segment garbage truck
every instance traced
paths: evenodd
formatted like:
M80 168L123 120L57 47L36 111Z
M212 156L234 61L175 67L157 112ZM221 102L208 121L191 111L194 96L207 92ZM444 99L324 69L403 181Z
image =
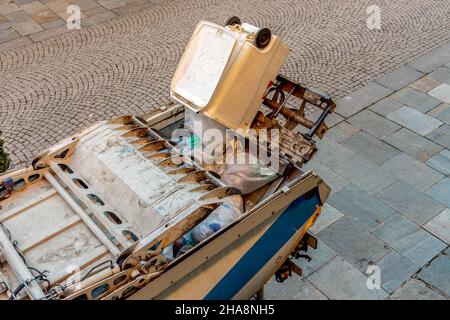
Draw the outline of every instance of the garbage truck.
M331 189L317 174L302 168L316 153L315 138L322 138L328 128L324 120L336 108L333 99L315 89L309 89L279 73L289 52L287 45L267 28L256 27L232 16L224 26L205 21L198 23L180 60L169 89L172 104L155 107L145 115L125 115L93 124L43 151L25 168L9 171L0 177L0 299L19 300L36 300L187 299L242 299L263 298L263 286L273 275L280 283L294 273L301 274L300 258L309 258L305 251L317 247L317 240L308 231L318 218Z

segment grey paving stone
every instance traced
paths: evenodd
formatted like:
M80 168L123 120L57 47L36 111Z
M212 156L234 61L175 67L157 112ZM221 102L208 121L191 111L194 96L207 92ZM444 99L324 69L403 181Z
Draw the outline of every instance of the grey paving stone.
M314 157L314 161L318 162L330 168L332 168L347 160L356 154L340 144L328 139L325 140L318 140L316 144L318 151Z
M369 110L363 110L350 118L346 120L354 126L359 128L370 134L379 138L385 137L400 129L399 125Z
M445 103L450 103L450 85L448 84L442 84L429 92L428 94L433 97L434 97Z
M398 212L382 222L379 226L372 230L372 233L392 247L415 264L416 266L421 267L432 259L448 246L446 244L412 222Z
M273 276L267 283L265 287L264 298L270 300L328 300L328 298L306 279L293 274L293 277L289 279L282 283L277 282Z
M438 154L429 159L426 163L428 165L434 169L448 176L450 176L450 152L448 149L444 149Z
M336 112L345 118L347 118L387 96L391 94L393 91L375 83L370 83L362 88L347 96L341 99L336 102Z
M425 113L439 105L441 101L437 99L419 91L413 89L409 87L403 89L394 93L389 97L395 100L419 111Z
M4 22L1 22L0 25L0 31L3 31L9 29L12 25L12 23L8 21Z
M417 160L424 162L441 151L443 147L405 128L403 128L386 137L382 140L397 148L411 156Z
M0 43L6 42L17 38L19 37L19 35L16 31L12 30L3 30L1 31L0 32Z
M374 194L382 190L394 181L395 179L391 174L383 170L369 161L357 155L339 165L333 169L338 175L342 176L360 188L372 194Z
M450 44L438 48L433 50L419 58L416 59L408 65L419 71L425 73L429 73L438 68L450 62Z
M375 137L364 132L361 131L357 133L346 139L341 144L346 147L355 153L359 155L377 165L379 165L396 155L399 151L393 147L383 142Z
M386 205L382 202L363 190L352 184L351 184L333 195L327 201L347 217L354 220L368 229L377 225L382 221L394 213L394 210Z
M313 250L308 250L308 255L313 259L309 262L304 259L295 260L295 264L296 263L302 268L304 277L307 277L332 259L338 254L335 252L319 239L319 243L317 249Z
M44 30L42 27L33 20L25 22L15 24L14 28L20 35L24 36L39 32Z
M337 142L341 142L352 135L360 131L360 129L355 127L351 125L348 122L344 121L331 128L326 134L326 139L328 139Z
M410 279L401 287L394 292L389 298L389 300L445 300L446 298L442 295L436 291L429 287L423 282L417 279Z
M308 163L307 165L303 167L306 170L312 170L318 174L332 190L331 191L331 195L337 192L349 184L351 183L345 178L340 176L333 171L329 168L317 162L313 161Z
M419 278L445 294L450 298L450 257L446 255L442 254L434 260L424 269L418 274Z
M450 209L448 208L436 216L426 224L425 223L424 228L438 238L450 245Z
M357 299L364 300L373 300L384 299L389 295L383 290L370 290L367 286L367 276L358 270L340 256L336 257L309 277L309 281L318 288L326 295L332 299L339 300L353 300Z
M412 83L408 86L410 87L421 92L426 93L433 89L441 84L441 82L435 80L430 78L427 76L426 76L422 78L413 83Z
M450 84L450 68L444 67L440 67L428 75L429 78L433 79L442 83Z
M400 89L417 80L423 76L423 73L419 72L411 67L407 66L404 66L388 74L376 82L381 85L385 87L395 91Z
M345 120L344 118L335 112L333 112L326 117L324 123L330 128L334 127L335 126ZM318 115L317 118L314 118L315 121L318 117ZM320 111L319 113L321 113Z
M57 27L67 24L66 23L64 20L60 19L59 19L57 20L56 20L42 24L41 23L41 27L45 29L46 30Z
M0 5L0 14L5 15L22 10L15 4L13 3L3 3L1 4Z
M419 225L423 225L445 209L445 206L441 203L401 181L397 181L392 184L376 195L376 198L380 199L389 206L401 213Z
M450 149L450 125L445 124L426 135L426 137L439 144L447 148L448 149Z
M450 178L446 178L442 179L439 183L437 183L429 188L425 193L437 200L449 207L450 207Z
M394 250L392 250L380 260L375 264L380 267L381 279L381 287L389 293L391 293L398 288L405 282L415 273L420 269L416 266L410 261Z
M412 108L405 106L387 115L387 118L419 134L423 135L427 135L435 129L442 125L442 122L429 116L422 113Z
M319 216L315 224L308 230L312 232L312 233L317 234L322 230L324 229L344 216L341 212L328 203L325 203Z
M5 17L7 17L9 21L14 23L15 24L30 21L32 21L32 19L28 14L21 10L19 11L13 12L5 15Z
M424 164L416 160L404 153L399 153L391 159L384 163L381 168L389 172L394 176L401 180L405 181L405 182L419 190L424 191L434 184L441 180L444 176L440 173L436 171Z
M368 265L373 264L389 252L390 247L382 241L371 234L365 225L360 224L347 217L345 217L340 219L319 233L319 239L323 242L335 252L343 257L361 271L366 272Z
M31 3L32 2L37 0L14 0L15 1L13 2L19 6L21 6L25 4Z
M369 109L383 116L385 116L403 107L405 105L389 97L386 97L369 107Z
M447 104L443 103L434 109L428 112L427 114L447 124L450 124L450 104Z

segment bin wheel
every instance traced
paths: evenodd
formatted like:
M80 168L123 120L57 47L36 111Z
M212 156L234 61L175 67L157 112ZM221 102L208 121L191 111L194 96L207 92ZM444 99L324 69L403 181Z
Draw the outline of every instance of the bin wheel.
M265 48L270 42L271 38L271 33L270 29L266 28L262 28L256 32L254 43L256 46L257 47L261 49Z
M241 25L241 21L239 17L235 16L233 16L229 18L228 19L226 22L226 26L230 25L230 26L234 24Z

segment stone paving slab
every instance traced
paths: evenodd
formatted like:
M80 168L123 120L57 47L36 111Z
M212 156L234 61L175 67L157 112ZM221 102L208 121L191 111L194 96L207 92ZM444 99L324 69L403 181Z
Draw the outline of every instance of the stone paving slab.
M395 91L403 88L409 84L421 78L424 74L418 71L411 67L407 66L404 66L386 75L382 78L376 81L379 84L387 88Z
M450 273L450 258L448 255L442 254L431 262L429 266L422 270L418 275L420 279L442 292L448 296L450 296L450 277L448 276Z
M392 249L382 241L370 233L366 226L356 222L353 219L346 217L340 219L319 233L319 239L323 242L335 252L344 258L363 273L367 270L368 265L373 264L389 252Z
M350 118L346 120L352 125L363 130L368 133L376 137L381 138L385 137L391 134L400 129L399 125L369 110L363 110Z
M269 280L265 287L264 298L270 300L328 300L327 296L325 295L305 278L295 275L282 283L278 283L273 277Z
M382 140L406 153L417 160L424 162L441 151L443 147L405 128L403 128L386 137Z
M336 102L337 107L336 110L337 113L346 118L351 116L362 110L367 107L391 94L393 91L375 83L371 83L358 90L350 95L344 97Z
M447 177L429 188L426 192L427 194L447 206L450 207L450 178Z
M327 184L331 189L331 193L332 195L351 183L348 180L341 176L337 174L329 168L317 162L310 162L306 166L302 167L306 170L312 170L316 172Z
M360 129L351 125L348 122L344 121L327 131L326 135L326 139L328 139L335 142L341 142L352 135L360 131Z
M391 300L447 300L444 296L435 290L426 285L425 283L418 279L411 279L393 293L389 298Z
M434 80L427 76L425 76L413 83L409 84L409 87L416 90L421 92L426 93L440 85L441 85L441 82Z
M446 176L450 176L450 151L447 149L443 149L440 153L429 159L426 163L428 165L434 169L446 175Z
M446 84L442 84L429 92L428 94L431 96L436 98L445 103L450 103L450 85Z
M413 187L423 191L441 180L444 176L426 165L412 158L404 153L400 153L395 156L383 164L381 168L391 173L391 174L399 179L404 181Z
M363 190L352 184L339 191L329 198L328 202L332 205L347 217L352 219L361 225L363 225L368 229L377 225L382 221L393 214L394 210L386 205L382 202Z
M344 216L341 212L334 207L328 203L325 203L323 207L320 215L315 224L309 229L312 233L317 234L322 230L324 229Z
M342 145L355 153L377 165L379 165L385 162L390 159L394 156L400 152L398 150L373 136L362 131L361 131L342 141Z
M429 133L426 137L431 140L438 144L442 145L448 149L450 149L450 125L445 124Z
M408 87L396 92L389 97L403 104L415 109L420 112L425 113L442 103L441 101L429 95L413 89Z
M333 169L337 174L345 178L360 188L372 194L374 194L382 190L394 181L395 179L391 174L383 170L369 161L359 156L355 156L343 162L334 168Z
M411 62L409 65L410 66L419 71L424 73L428 73L432 72L436 69L450 62L450 45L445 45L435 49Z
M394 250L390 252L377 262L376 265L380 267L381 281L381 287L389 293L391 293L398 288L405 282L414 274L420 269L406 258Z
M342 258L338 256L332 260L323 267L314 273L309 277L309 281L318 288L326 295L332 299L343 300L352 300L356 299L365 300L375 300L384 299L389 295L383 290L369 290L366 284L367 280L367 276L358 270Z
M304 277L307 277L327 263L332 259L337 256L337 253L327 246L325 243L321 242L320 246L315 250L310 250L306 253L313 259L309 262L304 259L295 260L295 264L296 263L302 268Z
M428 196L422 192L400 181L396 181L375 196L390 207L401 213L419 225L423 225L445 209L444 205L438 201Z
M369 109L373 111L382 116L385 116L403 107L405 105L389 97L387 97L383 99L372 105L367 109Z
M447 104L443 103L434 109L428 112L427 114L447 124L450 124L450 104Z
M316 145L318 149L317 153L314 157L314 161L318 162L327 167L331 168L340 164L340 163L345 162L356 154L345 147L329 139L326 140L321 140L317 141Z
M380 239L395 249L401 254L419 267L423 266L448 246L446 244L412 222L400 214L396 213L382 222L379 226L372 230L372 233Z
M421 135L426 135L430 133L437 128L442 125L442 122L420 112L412 108L405 106L387 115L387 118Z
M424 228L438 238L450 245L450 209L448 208L436 216L426 224L425 223Z
M428 75L431 79L441 82L441 83L450 84L450 68L444 67L440 67Z

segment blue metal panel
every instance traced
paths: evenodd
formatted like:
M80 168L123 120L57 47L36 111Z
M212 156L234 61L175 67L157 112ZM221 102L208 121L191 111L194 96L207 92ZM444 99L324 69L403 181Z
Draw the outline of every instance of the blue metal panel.
M293 202L279 217L252 247L248 251L216 285L207 295L204 299L211 300L222 300L230 299L236 294L247 284L258 271L262 268L303 225L313 214L316 210L317 206L320 202L319 196L317 190L310 199L306 199L304 195Z

